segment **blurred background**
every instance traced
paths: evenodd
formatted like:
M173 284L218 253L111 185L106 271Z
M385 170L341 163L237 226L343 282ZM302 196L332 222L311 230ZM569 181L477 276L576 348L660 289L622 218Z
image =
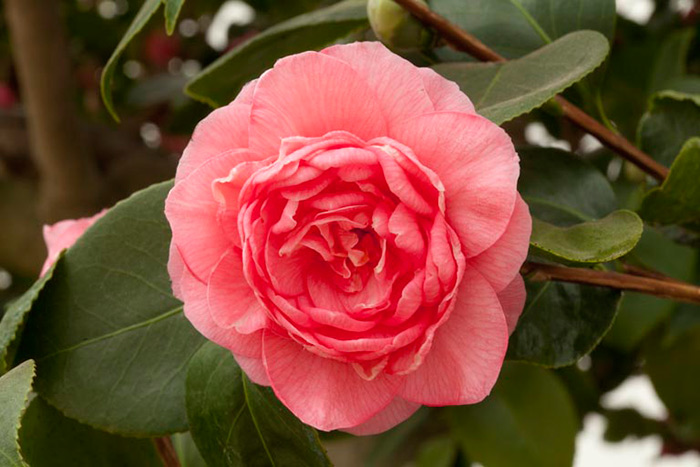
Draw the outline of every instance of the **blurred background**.
M46 254L41 233L42 224L92 214L144 187L172 177L180 155L196 123L210 111L210 107L187 96L183 91L186 82L226 51L275 23L333 1L309 0L201 0L186 2L174 34L167 36L159 13L128 46L114 76L113 97L122 122L117 124L105 110L100 95L100 73L143 2L135 0L1 0L0 17L0 306L20 294L34 281ZM699 445L679 440L668 426L668 413L646 376L640 374L639 342L629 344L619 322L599 348L575 366L557 372L571 390L584 423L578 438L575 466L700 466ZM690 72L700 73L700 43L696 35L700 22L700 2L692 0L617 0L618 27L603 88L603 103L612 122L634 142L636 125L646 106L646 99L656 90L652 68L663 60L667 44L686 34ZM606 152L597 141L560 122L552 122L536 112L506 125L515 142L565 148L595 162L617 186L621 199L629 195L624 186L640 175ZM340 438L328 442L338 465L360 465L371 457L375 465L388 465L376 439L356 440ZM682 274L697 270L697 251L668 248L667 269ZM676 256L684 256L683 264L672 263Z

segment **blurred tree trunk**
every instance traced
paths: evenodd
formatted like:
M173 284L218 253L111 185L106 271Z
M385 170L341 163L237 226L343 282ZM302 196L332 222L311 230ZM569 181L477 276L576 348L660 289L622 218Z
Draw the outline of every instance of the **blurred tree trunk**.
M78 217L93 213L100 207L101 190L95 159L91 156L79 126L71 73L70 55L61 17L60 2L53 0L5 0L5 8L13 55L19 77L22 100L26 110L32 156L40 176L39 217L46 222L53 222L61 219Z

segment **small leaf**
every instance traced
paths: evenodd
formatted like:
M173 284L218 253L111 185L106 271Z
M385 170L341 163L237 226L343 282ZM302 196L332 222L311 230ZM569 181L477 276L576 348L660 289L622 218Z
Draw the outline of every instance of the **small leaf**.
M120 437L96 430L67 418L40 398L36 396L31 402L22 420L22 424L19 434L19 440L23 456L31 467L73 467L77 466L108 467L137 466L142 467L161 467L162 463L151 440Z
M208 342L193 358L188 370L186 406L192 436L205 460L212 466L257 466L278 465L331 466L315 430L303 424L276 399L271 389L260 387L250 382L238 366L229 351Z
M578 421L573 403L563 384L550 371L533 366L518 364L506 364L497 383L489 397L479 404L448 408L448 415L453 434L471 460L489 467L558 467L572 464L573 460L575 439L578 428Z
M164 200L173 182L165 182L146 189L119 203L85 233L57 264L53 278L46 286L32 308L20 346L19 356L36 358L39 370L35 386L38 393L68 417L105 431L137 436L154 436L188 429L184 401L186 364L204 340L183 316L181 303L172 296L167 268L170 230L164 215Z
M479 113L498 124L508 121L543 105L556 95L583 78L602 64L609 51L608 41L599 33L591 31L578 31L563 37L522 58L500 63L456 63L440 64L433 67L440 74L458 83L462 91L470 97Z
M273 66L276 60L285 56L310 50L318 50L339 40L354 32L368 27L368 23L365 0L346 0L328 7L301 15L276 25L230 51L206 68L188 83L186 91L190 96L216 107L224 105L233 100L245 84Z
M600 263L612 261L629 253L636 245L640 239L643 232L643 224L641 220L635 213L625 210L619 210L600 220L586 222L568 227L559 227L537 219L533 218L533 230L530 242L536 249L562 260L579 263Z
M700 138L693 138L687 142L674 162L667 178L660 187L655 188L646 194L640 212L643 218L650 222L667 225L672 224L685 225L700 229L700 173Z
M22 467L27 465L22 458L18 441L21 419L26 407L27 401L32 388L32 383L35 373L35 363L29 359L0 378L0 457L3 466L14 467Z
M111 89L112 82L118 61L127 46L133 39L144 27L150 19L160 7L162 0L145 0L142 6L109 59L102 72L100 85L102 97L105 106L116 122L120 121L113 104Z
M164 12L166 25L166 28L168 35L172 35L174 31L177 21L177 19L184 4L185 0L162 0L165 4L165 8Z

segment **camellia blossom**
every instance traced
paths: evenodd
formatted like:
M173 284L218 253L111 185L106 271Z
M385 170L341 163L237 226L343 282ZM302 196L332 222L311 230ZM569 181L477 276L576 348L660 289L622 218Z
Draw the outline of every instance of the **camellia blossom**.
M357 434L373 434L393 427L424 405L433 406L472 404L488 395L498 376L511 332L524 306L525 288L518 271L526 256L531 228L529 210L516 191L520 161L506 132L476 113L471 102L454 84L426 68L418 68L374 42L340 45L287 57L243 89L234 102L213 112L198 125L179 165L174 186L165 204L173 235L169 265L174 292L184 303L185 315L205 337L231 350L239 365L254 383L271 386L278 398L302 421L321 430L341 429Z
M44 225L43 230L43 235L48 253L40 274L42 276L46 273L56 260L62 251L73 246L83 233L106 213L108 209L105 209L91 217L63 220L51 225Z

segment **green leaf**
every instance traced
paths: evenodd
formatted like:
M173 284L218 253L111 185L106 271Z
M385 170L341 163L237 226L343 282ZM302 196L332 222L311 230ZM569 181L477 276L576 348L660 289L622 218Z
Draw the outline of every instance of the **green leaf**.
M651 190L644 198L640 211L643 218L650 222L667 225L672 224L686 225L696 228L700 228L700 175L700 138L693 138L686 143L671 167L670 173L662 185Z
M205 69L188 83L186 91L190 96L216 107L227 104L235 98L243 86L269 68L281 57L309 50L318 50L339 40L354 32L368 27L366 0L346 0L328 7L301 15L276 25L230 51Z
M193 358L188 370L186 407L192 436L205 460L212 466L288 466L296 465L313 466L331 466L315 430L303 424L276 399L271 389L257 386L248 380L236 363L230 351L208 342Z
M28 314L32 306L47 282L51 279L55 268L55 263L50 269L21 296L10 305L0 321L0 375L4 374L11 367L19 341L18 337L25 323Z
M32 388L32 383L35 373L35 363L31 360L23 363L0 378L0 462L3 466L20 467L27 465L22 458L18 441L18 434L22 417Z
M177 433L171 436L172 441L180 462L181 467L208 467L195 444L189 431L184 433Z
M599 33L591 31L580 31L569 34L546 46L521 58L501 63L456 63L440 64L433 67L440 74L458 83L462 91L470 97L479 113L498 124L503 123L543 105L556 95L583 78L602 64L609 51L608 41Z
M166 29L168 34L171 35L173 34L177 21L177 19L184 4L185 0L162 0L165 5L164 16L165 14Z
M614 34L616 13L614 0L575 0L563 1L539 0L431 0L430 5L433 10L449 19L507 58L517 58L533 51L550 42L571 32L579 30L593 30L601 33L610 41Z
M578 421L573 403L563 384L549 371L538 367L519 364L506 364L497 383L489 397L479 404L449 408L448 415L453 434L471 460L489 467L555 467L572 465L575 439L578 428Z
M142 30L149 20L160 7L162 0L145 0L142 6L109 59L102 72L100 85L102 98L106 108L115 120L120 121L113 104L111 89L111 85L118 61L127 46L138 33Z
M691 45L695 35L695 31L691 28L684 29L671 32L668 37L664 40L656 56L656 58L650 79L650 92L660 91L666 89L673 89L674 84L685 77L686 73L688 54Z
M33 467L73 467L77 466L108 467L136 466L141 467L161 467L162 463L152 441L144 439L125 438L96 430L67 418L40 398L36 396L31 402L22 420L22 424L19 434L19 440L24 459Z
M170 229L164 215L164 200L173 182L166 182L148 188L119 203L82 236L57 264L54 276L33 306L19 350L21 356L36 358L39 371L35 389L49 402L67 416L105 431L137 436L154 436L188 429L184 405L185 389L184 384L187 361L205 341L183 316L181 303L172 296L167 268Z
M700 95L689 95L671 91L665 91L655 95L651 101L649 110L644 116L640 122L638 133L639 144L641 149L646 152L663 165L671 166L676 157L688 139L700 136Z
M643 231L643 224L640 218L635 213L625 210L619 210L600 220L586 222L568 227L559 227L537 219L533 218L533 230L530 243L535 248L556 258L571 262L582 263L600 263L612 261L625 255L633 249L641 238Z
M457 446L454 440L449 437L441 437L432 439L424 443L418 453L416 460L416 467L453 467L457 456Z

